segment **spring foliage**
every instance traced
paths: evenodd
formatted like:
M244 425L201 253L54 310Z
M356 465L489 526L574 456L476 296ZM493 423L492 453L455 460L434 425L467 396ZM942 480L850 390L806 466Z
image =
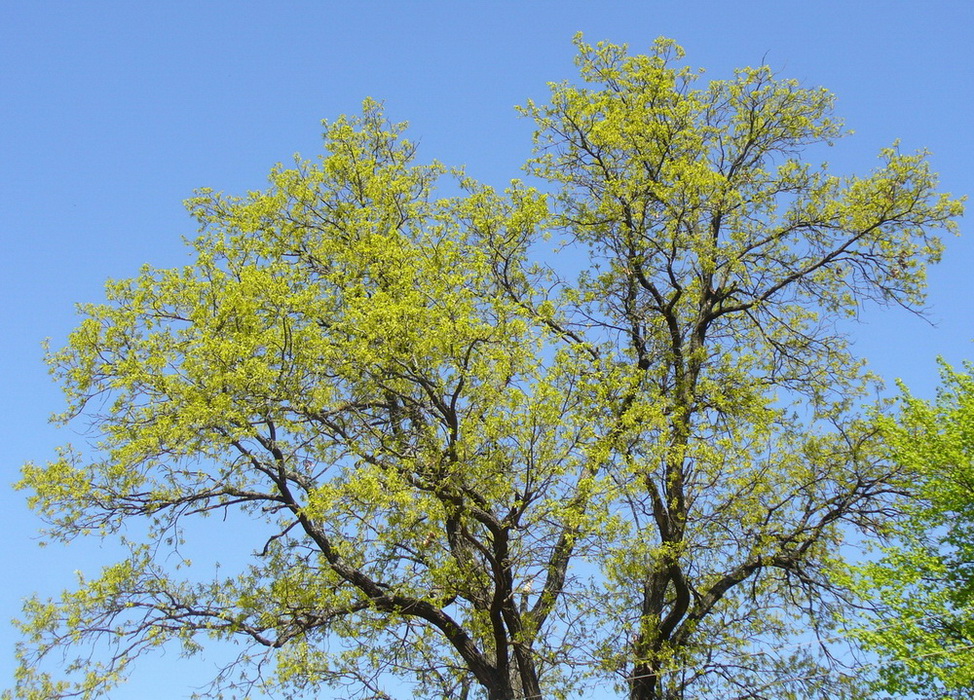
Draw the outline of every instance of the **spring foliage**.
M27 603L16 698L97 697L126 675L137 656L167 644L195 654L210 640L238 640L247 650L214 681L213 692L245 693L249 682L285 698L312 695L321 689L380 699L407 683L414 697L560 698L595 684L637 700L681 697L842 697L848 680L824 658L789 645L798 633L823 628L853 595L839 580L843 534L884 528L902 481L902 466L885 460L872 427L852 410L872 383L834 323L870 302L919 307L926 265L940 256L939 230L953 231L962 204L938 191L924 154L884 149L870 175L841 177L801 160L803 152L841 137L830 92L777 78L768 67L739 69L730 79L704 82L671 40L659 39L647 56L577 39L580 82L552 84L550 100L521 108L537 125L535 154L526 167L537 187L515 181L502 193L436 163L417 163L414 144L368 100L361 116L326 123L323 157L272 170L267 189L237 198L203 190L187 204L201 226L192 264L108 284L106 303L89 305L66 347L48 358L69 402L61 420L87 418L99 444L85 454L68 447L46 465L28 464L20 483L55 541L87 534L119 539L131 554L59 599ZM211 537L253 533L252 557L205 571L173 565L173 550L205 526ZM251 523L238 532L207 514ZM67 661L52 676L49 660L66 649Z
M969 698L974 691L974 376L970 364L962 372L941 364L942 385L935 401L927 402L903 392L900 415L880 421L892 456L915 480L907 514L891 525L897 544L884 548L882 556L858 568L857 586L883 603L855 635L882 658L877 687L896 696L927 698Z

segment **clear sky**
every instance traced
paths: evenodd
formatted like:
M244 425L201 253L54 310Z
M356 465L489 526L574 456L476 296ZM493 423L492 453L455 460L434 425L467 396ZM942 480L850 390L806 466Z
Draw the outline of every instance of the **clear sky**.
M134 276L142 263L168 267L189 261L181 237L196 233L180 202L202 185L234 194L261 187L271 166L297 153L317 154L321 119L358 111L366 95L384 101L389 118L409 121L422 159L466 166L470 175L498 186L517 176L530 148L530 124L514 114L514 105L547 96L546 82L574 78L572 35L581 30L587 39L629 43L633 51L645 50L660 34L674 38L686 48L688 62L722 78L738 66L769 63L784 75L837 93L837 112L857 134L841 141L828 156L837 172L866 172L877 165L877 150L900 138L903 149L929 148L946 192L974 194L974 1L807 0L587 2L260 1L68 2L9 0L0 4L0 208L3 418L0 422L3 483L13 482L23 461L48 459L55 445L77 438L71 430L54 431L45 420L63 404L41 361L44 337L58 344L75 323L73 303L99 300L106 278ZM938 354L955 363L974 356L971 295L974 243L967 217L961 238L948 240L944 262L932 271L929 301L933 325L898 311L869 308L853 331L859 350L883 377L902 378L921 395L932 394ZM14 632L1 622L17 614L21 599L35 589L50 594L69 584L76 568L94 573L105 554L95 543L39 549L32 540L38 524L24 506L24 495L2 487L0 493L1 561L6 571L0 578L0 688L10 683ZM131 688L111 694L113 698L167 699L187 697L208 671L207 662L182 663L172 654L144 665Z

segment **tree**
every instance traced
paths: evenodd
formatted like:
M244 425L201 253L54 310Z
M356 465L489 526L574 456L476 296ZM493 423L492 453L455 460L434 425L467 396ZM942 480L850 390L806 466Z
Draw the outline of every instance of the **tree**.
M840 178L800 161L803 151L841 136L830 93L778 78L765 66L700 86L677 44L660 38L648 56L577 39L582 83L553 85L550 102L522 108L538 125L530 174L551 186L542 191L517 181L500 193L441 166L415 164L413 144L368 101L363 116L326 125L324 157L271 171L269 189L238 198L202 191L188 205L202 226L192 265L109 284L107 303L86 306L82 323L50 361L69 398L63 421L86 415L99 442L90 458L68 448L46 466L26 465L21 483L54 540L90 533L122 539L128 558L58 600L28 602L17 689L19 697L95 696L116 682L141 653L170 642L192 654L208 638L243 640L250 648L215 682L214 693L244 676L292 698L326 684L363 697L386 698L389 678L410 681L415 697L564 698L587 683L614 684L630 698L843 696L848 679L808 645L783 646L810 629L818 631L852 599L837 549L850 529L878 532L894 511L901 467L885 459L871 424L854 411L872 382L835 323L867 302L919 307L926 265L939 257L938 229L953 230L962 204L938 192L924 154L885 149L872 175ZM247 516L254 554L239 571L176 567L204 515ZM43 660L56 650L82 647L63 681L45 673ZM459 196L436 196L441 178L457 181ZM565 240L561 252L551 252L546 236Z
M893 458L911 478L909 516L892 523L891 533L896 543L884 548L882 557L861 566L857 583L866 595L880 599L881 605L854 634L882 658L877 686L891 695L930 698L970 698L974 690L974 490L974 367L967 365L961 373L942 363L942 385L935 402L928 403L903 392L901 414L882 418L880 424Z

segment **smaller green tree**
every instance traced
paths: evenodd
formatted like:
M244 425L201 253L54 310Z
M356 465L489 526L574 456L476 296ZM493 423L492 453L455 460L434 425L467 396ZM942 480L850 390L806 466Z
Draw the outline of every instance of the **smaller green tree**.
M854 634L868 647L879 654L883 661L877 677L878 688L893 695L929 698L970 698L974 692L974 364L968 364L959 372L942 362L942 385L934 402L920 400L904 390L900 415L880 419L893 458L911 478L912 501L907 517L893 525L897 545L885 548L883 557L860 568L862 591L880 603L879 613L869 619L870 624Z

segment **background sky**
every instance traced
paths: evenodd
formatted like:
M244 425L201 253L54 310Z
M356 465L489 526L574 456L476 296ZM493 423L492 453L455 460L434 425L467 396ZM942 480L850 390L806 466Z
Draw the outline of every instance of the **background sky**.
M898 138L905 150L929 148L944 191L974 194L974 2L875 1L485 2L66 2L8 0L0 5L0 309L2 393L0 507L0 688L10 683L15 632L4 624L33 590L51 594L71 584L74 570L94 572L110 553L95 542L39 549L34 539L39 523L24 506L24 495L6 488L26 460L44 461L75 433L50 427L46 418L63 404L41 361L43 338L59 345L75 322L74 303L99 300L106 278L134 276L143 262L164 268L189 262L182 238L196 233L180 202L202 186L237 194L263 186L268 169L296 153L317 155L323 118L358 112L366 96L384 101L390 119L410 121L410 137L420 142L419 158L466 166L469 175L499 187L518 175L530 149L531 124L515 115L514 105L548 96L547 82L574 78L572 35L627 44L641 52L662 34L684 45L688 64L707 68L710 77L727 77L735 67L769 63L783 76L827 87L838 96L837 113L856 134L840 141L827 157L837 173L865 172L877 166L876 152ZM859 350L883 378L902 378L919 396L933 395L938 354L955 363L974 356L971 298L974 245L969 218L960 225L966 237L948 240L944 262L931 272L930 323L899 311L869 308L853 331ZM182 662L173 653L140 666L130 686L110 696L145 700L183 698L208 676L213 660Z

